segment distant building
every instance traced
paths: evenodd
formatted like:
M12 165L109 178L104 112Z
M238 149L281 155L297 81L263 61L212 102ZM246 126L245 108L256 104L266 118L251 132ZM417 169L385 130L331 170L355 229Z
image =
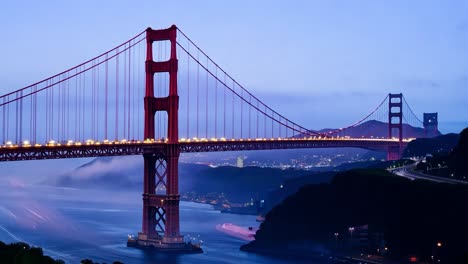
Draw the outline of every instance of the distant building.
M438 113L424 113L423 116L423 122L425 137L427 138L431 138L439 135L438 130Z
M237 167L239 168L243 168L244 166L244 158L246 157L240 156L238 157L237 158Z

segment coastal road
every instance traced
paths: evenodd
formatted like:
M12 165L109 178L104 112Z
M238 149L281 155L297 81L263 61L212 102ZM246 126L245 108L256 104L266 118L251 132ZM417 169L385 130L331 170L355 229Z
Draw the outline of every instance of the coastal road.
M468 182L455 179L441 177L429 175L422 173L418 172L414 170L416 166L420 160L416 160L415 163L407 165L397 168L393 169L389 169L389 171L398 176L404 177L412 180L417 179L422 179L437 182L455 184L468 184Z

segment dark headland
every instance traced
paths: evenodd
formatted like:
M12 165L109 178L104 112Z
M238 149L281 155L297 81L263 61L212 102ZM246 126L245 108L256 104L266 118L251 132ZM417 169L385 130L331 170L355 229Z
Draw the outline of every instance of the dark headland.
M334 254L354 255L359 253L386 255L386 258L398 261L407 261L413 256L422 261L430 261L435 258L441 259L445 263L468 263L468 212L465 205L468 200L468 185L437 183L424 180L412 180L395 176L385 170L377 169L357 169L337 174L330 183L303 186L297 193L290 196L268 213L265 220L256 234L256 240L240 248L246 251L273 254L288 254L292 249L298 255ZM460 135L459 143L450 154L446 157L450 167L459 168L462 164L466 168L467 149L468 130L466 128Z

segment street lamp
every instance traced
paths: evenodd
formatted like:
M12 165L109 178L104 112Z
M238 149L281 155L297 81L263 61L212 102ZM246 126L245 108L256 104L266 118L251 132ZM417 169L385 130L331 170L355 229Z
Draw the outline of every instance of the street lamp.
M353 227L349 227L348 229L350 233L351 237L352 240L352 238L353 232L355 228Z

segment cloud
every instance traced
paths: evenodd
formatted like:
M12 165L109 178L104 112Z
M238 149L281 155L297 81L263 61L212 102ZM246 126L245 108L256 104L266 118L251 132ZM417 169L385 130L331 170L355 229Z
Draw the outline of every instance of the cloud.
M87 179L95 177L99 177L103 175L103 174L120 173L123 171L127 171L136 167L142 165L143 161L141 156L130 156L126 157L99 158L98 158L89 163L84 165L78 168L68 175L73 178L82 179Z

